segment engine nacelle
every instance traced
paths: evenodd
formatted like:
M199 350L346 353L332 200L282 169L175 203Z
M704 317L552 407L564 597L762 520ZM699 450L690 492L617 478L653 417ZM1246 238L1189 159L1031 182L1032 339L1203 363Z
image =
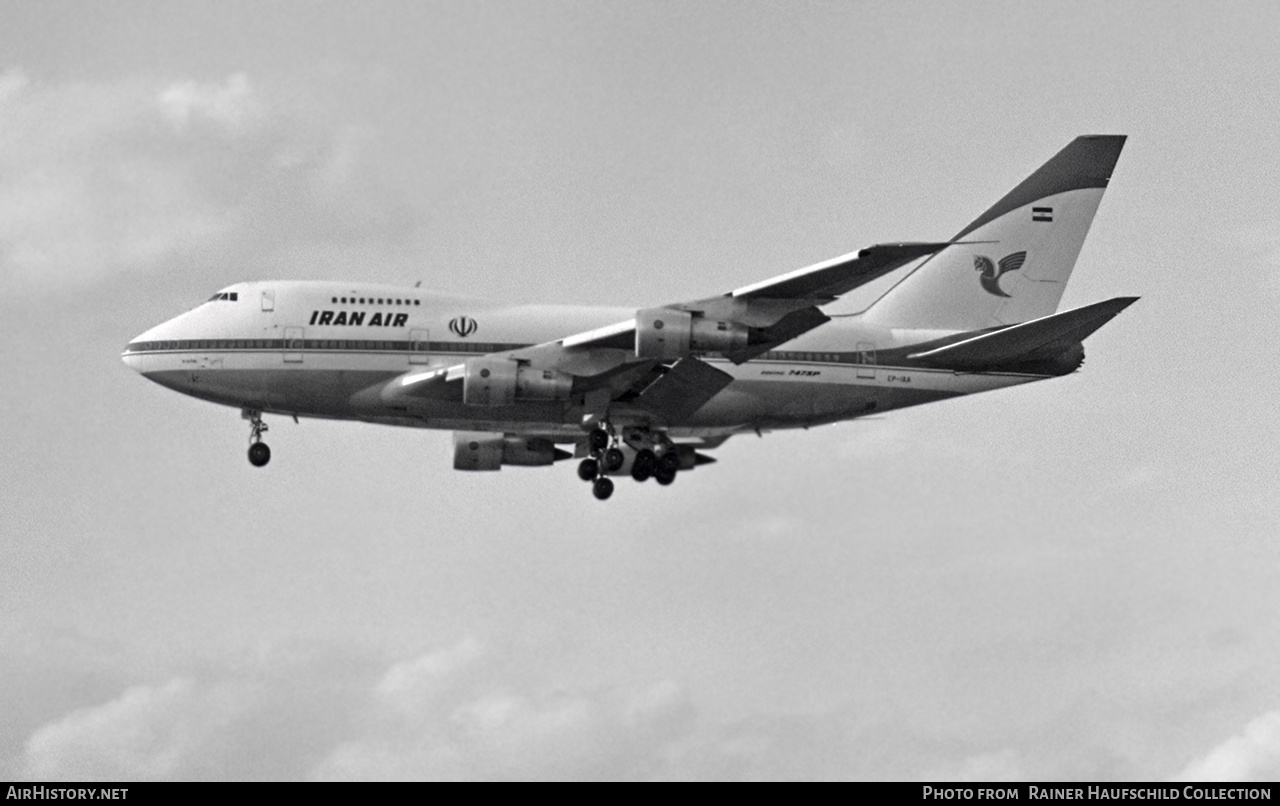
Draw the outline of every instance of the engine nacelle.
M510 436L504 439L503 464L515 466L541 466L550 465L557 460L563 458L571 458L572 454L566 451L556 449L551 441L543 438Z
M745 349L749 341L749 328L745 325L730 321L710 319L684 311L664 308L637 310L635 350L637 357L661 360L671 360L686 357L691 354L712 352L729 353Z
M568 399L572 388L572 375L554 370L537 369L523 365L518 360L499 357L478 357L466 361L463 382L463 400L465 404L479 406L498 406L527 401L551 401Z
M558 450L550 440L534 437L507 436L501 433L487 432L454 432L454 468L458 470L481 471L497 471L502 465L521 466L538 466L551 465L555 460L572 457L567 451Z
M499 470L502 462L505 437L502 433L482 432L454 432L454 469L476 471Z

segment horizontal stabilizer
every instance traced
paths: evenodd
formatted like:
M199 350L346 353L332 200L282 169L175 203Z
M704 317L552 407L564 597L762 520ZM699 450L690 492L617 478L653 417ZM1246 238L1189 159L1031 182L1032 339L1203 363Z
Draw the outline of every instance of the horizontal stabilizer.
M1050 358L1080 342L1138 299L1134 297L1120 297L973 336L943 347L909 355L908 358L939 367L963 370L973 370L994 366L1013 364Z

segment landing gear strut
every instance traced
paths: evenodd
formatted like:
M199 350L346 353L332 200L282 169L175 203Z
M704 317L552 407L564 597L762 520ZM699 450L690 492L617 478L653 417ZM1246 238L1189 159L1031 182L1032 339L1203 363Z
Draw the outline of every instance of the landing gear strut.
M251 464L256 467L263 467L270 461L271 453L269 448L261 439L261 435L268 430L268 426L262 420L260 411L246 409L242 411L242 418L249 420L251 428L250 440L250 446L248 450L248 457Z
M620 468L624 460L623 454L616 446L610 447L617 439L606 425L602 424L593 429L588 436L589 458L583 459L578 468L579 479L592 483L592 494L599 500L607 500L614 492L614 483L606 474Z

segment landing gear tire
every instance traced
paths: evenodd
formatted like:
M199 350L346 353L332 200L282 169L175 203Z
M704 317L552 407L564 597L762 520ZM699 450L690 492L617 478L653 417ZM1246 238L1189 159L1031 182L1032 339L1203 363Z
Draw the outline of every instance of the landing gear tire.
M581 480L586 481L594 481L599 474L599 464L595 459L587 458L582 461L578 467L578 475Z
M669 469L664 466L660 468L654 473L654 477L658 483L664 486L669 485L675 480L677 473L676 469Z
M265 443L257 442L248 447L248 457L251 464L256 467L263 467L270 461L271 455L269 447Z
M245 408L241 413L242 418L250 421L251 431L249 440L250 444L248 452L248 457L251 464L256 467L266 466L270 459L270 450L266 444L261 441L263 433L268 430L268 426L263 422L260 411L253 410Z
M617 448L610 448L605 452L603 460L603 467L608 472L614 472L621 468L625 461L625 456L621 450Z
M674 450L669 450L662 455L660 461L661 468L674 474L679 467L680 459L678 453Z
M607 477L601 477L596 479L593 485L593 495L599 500L606 500L613 494L614 486L612 480Z
M589 436L589 444L592 451L597 452L604 451L608 446L610 441L610 437L608 432L601 428L597 428L592 430Z
M638 452L633 462L631 473L633 479L639 482L643 482L653 475L654 471L657 467L657 458L653 451L648 449L644 449Z

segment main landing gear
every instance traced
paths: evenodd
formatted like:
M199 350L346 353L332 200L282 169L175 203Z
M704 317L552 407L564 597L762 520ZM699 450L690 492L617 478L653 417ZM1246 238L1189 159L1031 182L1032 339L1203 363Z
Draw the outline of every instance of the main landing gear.
M262 421L260 411L246 409L242 411L242 418L249 420L251 426L250 445L248 452L248 457L251 464L256 467L263 467L270 461L271 455L270 449L261 439L261 435L268 430L268 426Z
M579 479L592 483L593 495L600 500L607 500L614 492L614 482L609 476L623 469L629 456L622 446L626 445L632 454L629 473L634 480L642 482L654 477L662 486L670 485L675 479L681 461L676 449L664 433L655 434L646 429L629 429L624 442L620 441L613 428L605 424L591 431L588 437L589 457L582 460L578 468Z

